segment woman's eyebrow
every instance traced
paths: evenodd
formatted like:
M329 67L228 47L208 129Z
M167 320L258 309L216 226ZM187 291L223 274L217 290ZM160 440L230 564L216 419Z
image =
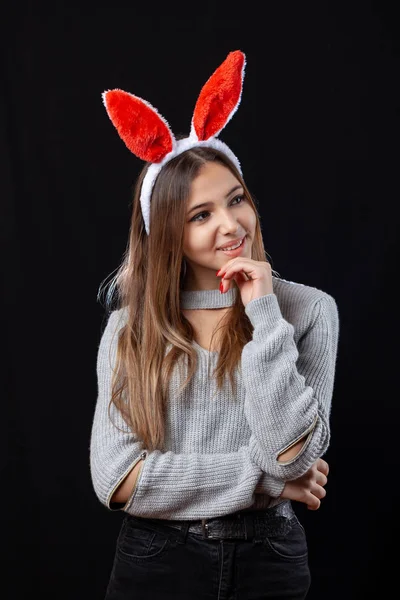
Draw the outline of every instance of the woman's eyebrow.
M212 205L215 203L212 201L207 201L200 204L198 204L194 206L190 209L189 210L187 214L189 214L195 210L208 206ZM228 191L228 192L225 196L225 198L227 198L234 192L240 189L243 189L241 185L235 185L232 189Z

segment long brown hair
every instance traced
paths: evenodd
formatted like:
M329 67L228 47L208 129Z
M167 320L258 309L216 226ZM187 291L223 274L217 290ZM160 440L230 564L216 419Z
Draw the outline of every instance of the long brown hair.
M186 208L192 182L207 161L217 161L229 169L242 185L247 199L257 216L255 234L252 245L252 258L260 262L266 259L257 207L237 169L222 152L203 146L187 150L171 160L161 169L153 189L150 208L150 236L146 233L139 200L141 187L148 165L144 166L135 186L129 239L122 263L111 282L107 300L107 309L127 308L126 319L120 331L114 368L110 409L112 404L119 410L129 428L148 450L163 449L168 386L173 371L183 357L187 357L188 374L178 392L183 391L190 382L197 365L197 353L193 346L193 328L180 309L180 292L183 286L184 268L183 243ZM229 375L231 386L235 390L234 374L241 357L242 348L252 337L253 329L238 292L235 302L220 322L220 350L214 375L219 389L224 385L225 375ZM116 295L118 304L112 306Z

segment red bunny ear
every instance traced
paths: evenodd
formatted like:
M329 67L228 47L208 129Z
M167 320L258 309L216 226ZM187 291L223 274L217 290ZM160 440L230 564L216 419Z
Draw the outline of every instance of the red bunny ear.
M216 136L225 126L235 112L240 102L243 83L245 62L245 55L240 51L235 51L228 54L227 58L216 70L203 87L198 98L194 111L192 121L192 125L199 140L206 140L212 136Z
M165 155L171 151L174 145L174 137L168 124L150 104L142 99L122 90L114 89L103 93L103 101L109 116L119 135L131 152L143 160L156 163L161 161Z

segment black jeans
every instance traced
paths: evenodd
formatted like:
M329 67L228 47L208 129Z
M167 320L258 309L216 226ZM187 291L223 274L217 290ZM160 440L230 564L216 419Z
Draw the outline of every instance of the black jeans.
M105 600L301 600L306 597L311 581L306 534L296 514L287 519L287 526L276 535L256 536L251 540L205 539L201 534L186 532L160 525L149 519L138 518L125 515L117 542L114 562L106 594Z

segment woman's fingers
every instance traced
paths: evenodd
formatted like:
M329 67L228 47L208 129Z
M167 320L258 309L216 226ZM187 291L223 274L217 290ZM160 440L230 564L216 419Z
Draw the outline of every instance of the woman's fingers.
M232 287L232 280L236 281L241 297L243 305L246 306L250 301L273 293L272 273L270 264L266 261L257 261L247 258L235 258L224 265L216 274L217 277L221 277L220 286L221 293L227 292Z
M319 471L318 471L315 478L316 483L321 486L325 486L327 483L328 479L325 474Z
M310 478L310 494L307 500L307 508L310 510L318 510L321 504L321 500L325 497L327 493L324 487L327 483L328 479L327 476L329 472L329 466L327 462L320 458L314 464L311 470L313 475Z
M224 274L221 279L222 286L224 291L225 292L229 290L231 286L231 281L232 279L236 281L245 282L251 280L251 276L250 278L243 269L235 271L229 270L229 272Z
M318 485L313 486L312 495L318 498L319 499L321 499L325 497L327 493L324 487Z
M317 469L321 472L328 476L329 472L329 466L327 462L324 459L320 458L316 461L316 463Z
M217 276L219 277L227 283L236 274L241 271L248 275L248 279L253 279L259 277L266 269L268 274L271 270L270 264L266 261L256 261L252 259L242 258L237 258L230 261L217 272Z
M307 501L307 508L310 510L318 510L320 507L321 503L319 499L316 496L312 495L311 495L309 499Z

